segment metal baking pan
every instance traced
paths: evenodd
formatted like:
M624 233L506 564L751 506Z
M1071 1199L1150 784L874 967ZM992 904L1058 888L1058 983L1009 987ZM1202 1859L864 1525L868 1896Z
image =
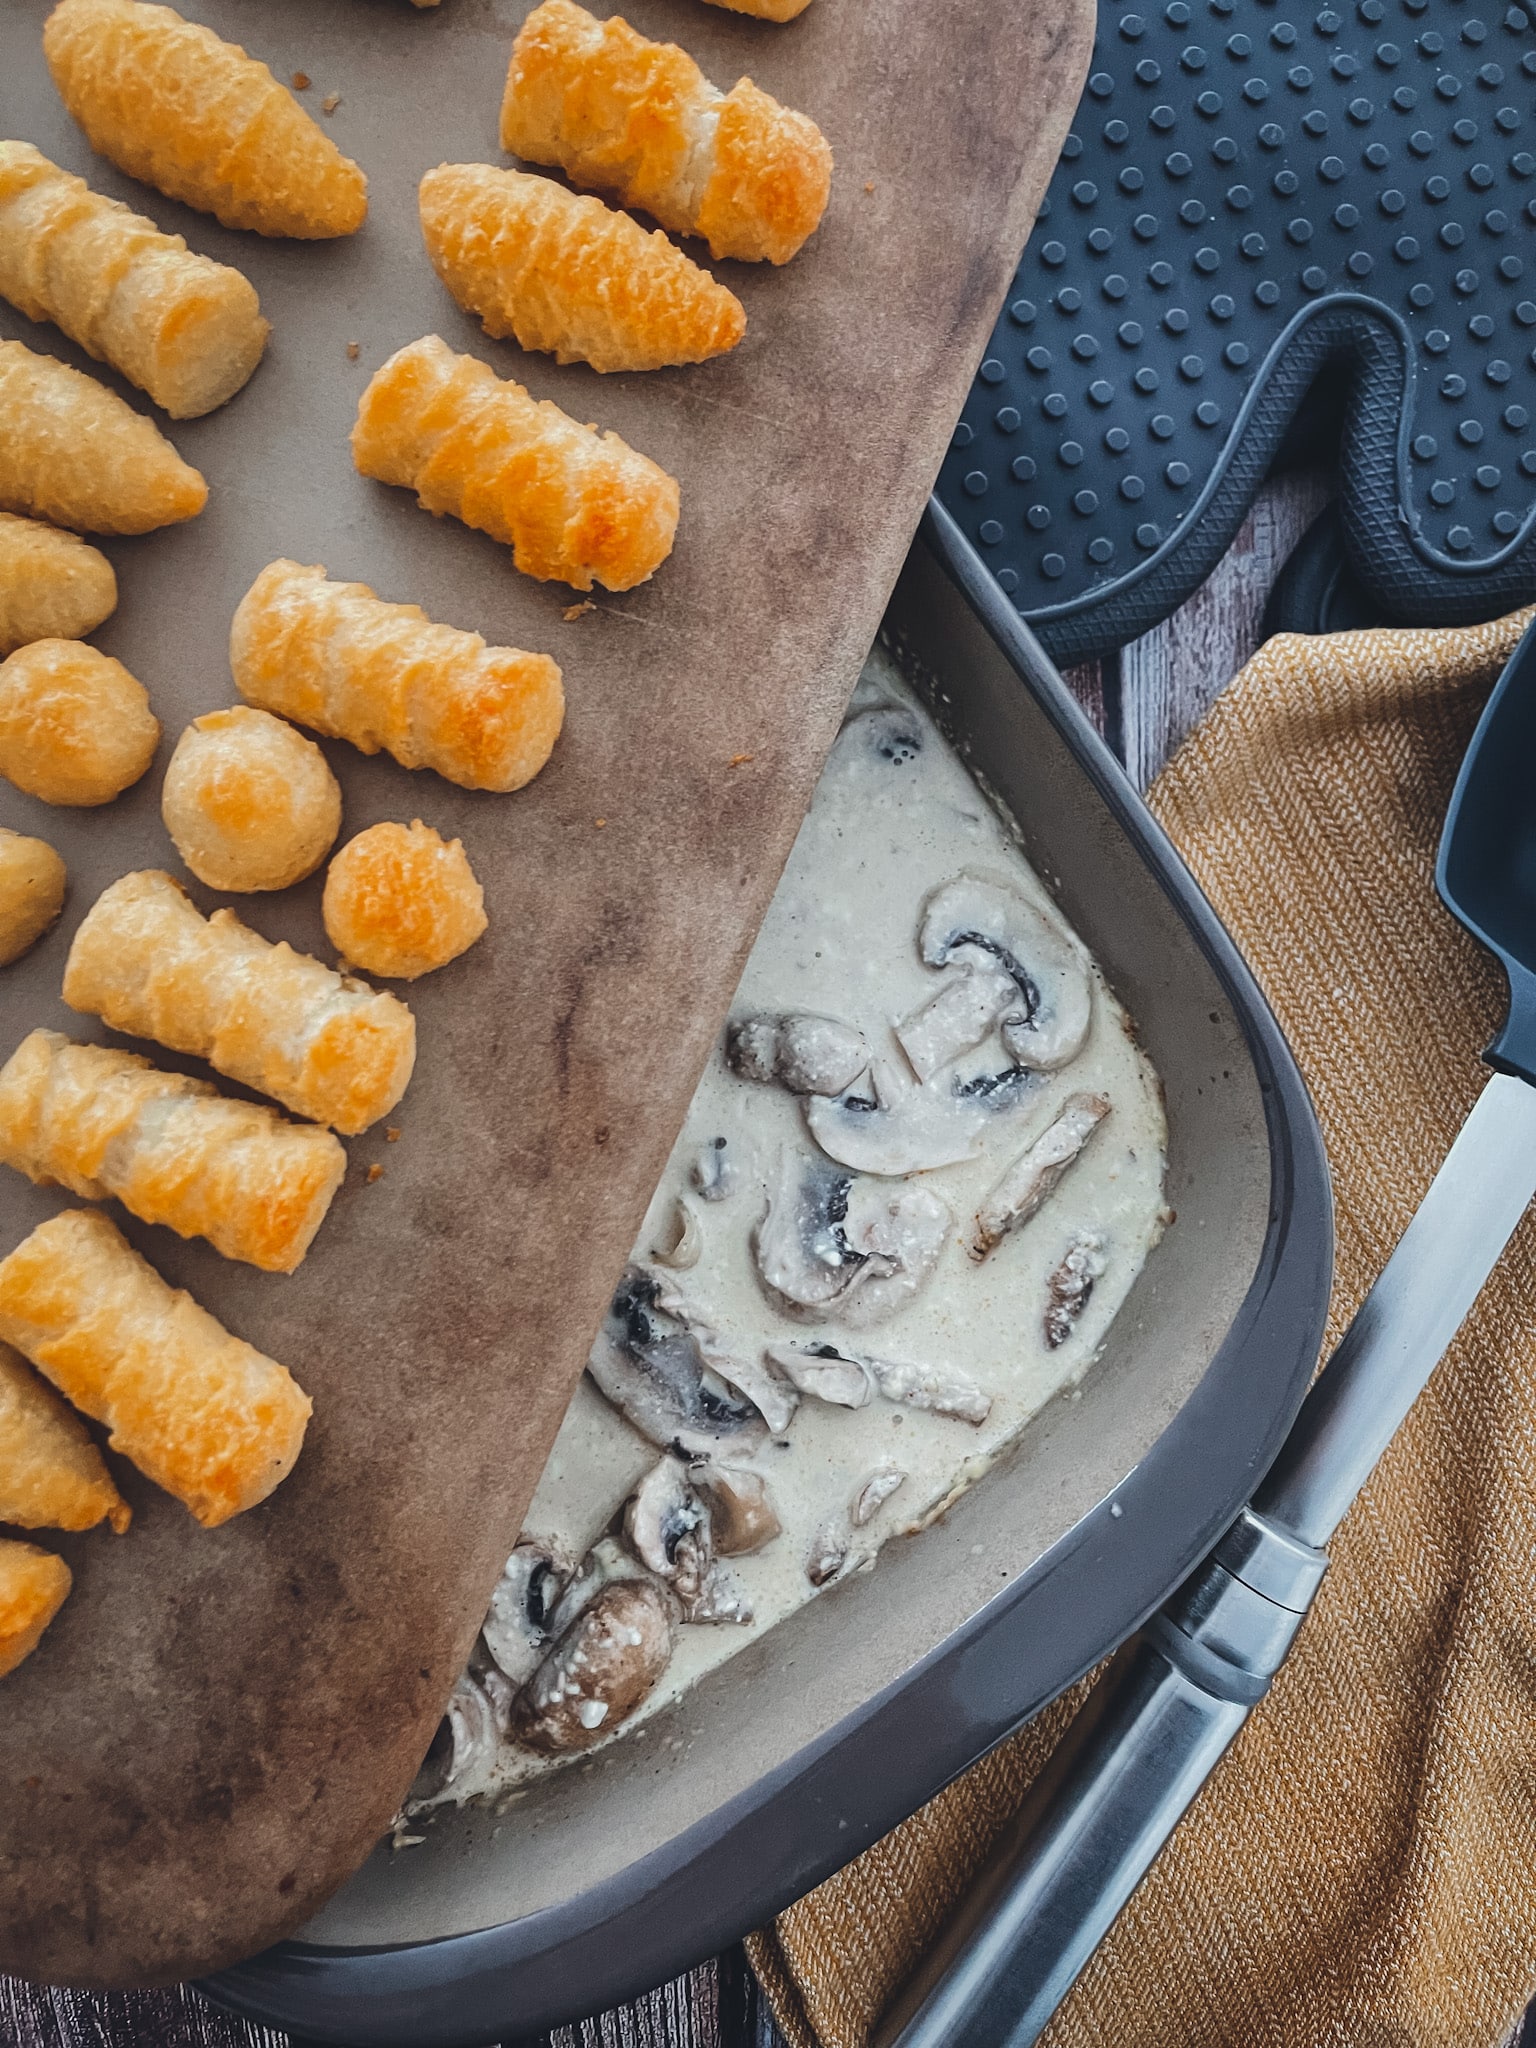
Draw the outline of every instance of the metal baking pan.
M1246 1499L1283 1438L1317 1356L1331 1279L1331 1202L1322 1142L1303 1084L1275 1021L1222 927L1142 802L946 512L932 505L884 617L884 639L1021 828L1027 850L1128 1007L1167 1090L1171 1228L1146 1265L1078 1396L1049 1404L1008 1459L917 1541L888 1545L877 1570L810 1604L709 1675L649 1730L539 1783L500 1817L485 1809L441 1814L419 1848L379 1851L298 1937L216 1977L203 1987L224 2007L320 2041L421 2048L529 2034L618 2003L731 1943L876 1840L1124 1639L1181 1579Z

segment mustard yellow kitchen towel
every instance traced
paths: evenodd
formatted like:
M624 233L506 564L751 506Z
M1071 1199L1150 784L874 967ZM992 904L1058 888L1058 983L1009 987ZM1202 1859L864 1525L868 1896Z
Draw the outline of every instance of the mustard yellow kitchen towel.
M1056 2048L1494 2048L1536 1991L1536 1217L1528 1215L1452 1349L1341 1531L1318 1605L1274 1686L1047 2033ZM1325 1134L1337 1201L1337 1273L1327 1341L1332 1344L1390 1253L1487 1075L1478 1057L1502 1014L1503 975L1442 909L1432 887L1433 856L1458 765L1488 691L1532 613L1477 628L1275 638L1249 663L1156 783L1151 804L1256 972L1303 1067ZM1052 1709L752 1941L751 1957L795 2048L860 2048L1064 1728L1077 1698Z

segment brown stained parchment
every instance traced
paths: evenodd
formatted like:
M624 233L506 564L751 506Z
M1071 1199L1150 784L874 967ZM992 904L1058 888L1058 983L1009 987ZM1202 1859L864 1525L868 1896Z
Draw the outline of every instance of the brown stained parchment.
M189 718L230 701L227 622L258 569L278 554L325 565L494 641L551 650L566 669L568 722L550 767L517 796L476 795L332 744L350 834L381 818L423 819L463 840L484 883L491 930L469 954L407 992L421 1031L417 1075L392 1124L351 1142L349 1176L307 1262L293 1278L262 1275L113 1213L160 1271L293 1370L316 1403L304 1456L271 1502L213 1533L118 1463L137 1520L130 1536L48 1537L75 1568L76 1591L35 1656L0 1688L0 1969L95 1987L164 1981L221 1967L294 1929L364 1857L403 1795L463 1661L814 784L1062 140L1090 53L1093 0L820 0L785 28L681 0L631 0L636 27L683 41L720 84L743 73L822 122L838 166L825 225L790 267L718 266L749 311L748 336L733 356L690 370L605 378L488 340L439 288L418 241L415 182L438 161L496 161L500 84L524 0L451 0L429 13L384 0L191 0L185 10L312 86L302 99L371 176L368 224L342 243L278 243L227 232L94 160L53 93L39 49L48 0L0 6L0 126L254 277L276 333L253 383L220 413L169 430L212 484L208 511L192 525L108 546L123 598L97 640L145 681L167 734L137 789L99 812L56 812L0 785L0 822L50 838L70 865L70 899L56 932L0 980L0 1054L39 1023L98 1038L58 997L68 938L101 888L130 867L178 865L157 813L165 758ZM345 441L365 379L392 349L430 330L627 439L679 475L683 510L675 553L650 584L565 621L575 593L518 576L505 549L353 473ZM319 878L240 905L256 928L324 955ZM62 1201L7 1173L0 1180L0 1254ZM73 344L0 304L0 332L90 368Z

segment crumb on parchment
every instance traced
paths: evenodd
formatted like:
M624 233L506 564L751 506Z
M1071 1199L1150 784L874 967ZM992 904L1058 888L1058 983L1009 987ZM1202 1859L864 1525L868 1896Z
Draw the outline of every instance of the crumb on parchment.
M728 769L733 769L750 763L755 759L752 753L737 753L729 758L727 765Z
M322 111L328 115L333 114L341 102L341 96L339 92L333 92L326 95L322 101Z
M374 1184L384 1176L385 1169L382 1164L375 1162L369 1165L366 1175L367 1184Z
M302 70L293 71L291 82L294 89L298 91L308 90L312 82L310 76Z
M600 829L606 827L607 821L606 817L599 817L594 820L595 827Z
M385 1138L387 1143L397 1143L402 1135L400 1127L388 1126L385 1131Z
M591 600L584 600L564 608L562 612L562 619L567 622L572 622L590 613L594 612L597 608Z
M346 354L349 361L357 361L360 354L360 342L351 339L346 345Z

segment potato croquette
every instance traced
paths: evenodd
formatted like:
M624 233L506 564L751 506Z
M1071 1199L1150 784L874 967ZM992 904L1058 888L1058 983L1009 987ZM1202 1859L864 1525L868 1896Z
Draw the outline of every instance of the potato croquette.
M745 77L726 95L713 86L690 56L675 44L648 41L618 15L601 22L572 0L545 0L527 16L514 43L501 114L502 147L529 162L560 166L578 186L615 191L624 206L642 208L674 232L702 236L714 257L785 264L817 228L828 201L832 154L816 123L770 98Z
M36 1546L16 1540L0 1539L0 1679L15 1670L33 1651L70 1592L73 1577L62 1559Z
M48 638L81 639L110 615L117 603L117 584L111 563L96 549L76 536L37 521L0 512L0 659L33 640Z
M580 423L472 357L456 355L438 336L427 336L397 352L377 371L363 394L351 440L355 466L365 476L414 489L424 510L451 514L512 547L516 567L539 580L559 579L584 592L596 581L611 591L623 592L648 579L671 552L680 507L677 480L615 435Z
M563 719L562 671L549 656L487 646L479 635L431 622L418 606L381 601L367 585L329 581L323 568L279 560L264 569L236 611L231 632L230 662L237 687L245 700L372 754L384 749L407 768L430 768L463 787L507 792L528 782L548 760Z
M43 29L44 54L59 94L95 150L129 174L231 227L273 236L312 239L352 234L363 223L367 208L367 181L263 63L172 9L143 0L59 0Z
M201 512L209 495L203 475L184 461L153 423L92 377L14 341L0 340L0 509L46 520L55 525L103 534L135 535L189 519Z
M74 807L98 806L111 800L145 774L158 742L161 726L150 709L146 690L119 661L82 642L49 638L27 644L0 663L0 774L21 790L51 804Z
M734 12L780 23L794 19L805 10L810 0L709 0L709 3Z
M63 907L66 885L66 867L61 857L47 842L0 827L0 967L20 958L51 927Z
M28 1357L76 1408L107 1427L109 1445L185 1505L204 1527L216 1527L265 1499L291 1470L301 1448L312 1403L283 1366L233 1335L187 1293L171 1288L98 1209L70 1209L39 1225L0 1265L0 1337Z
M561 364L583 360L600 372L635 371L702 362L736 347L746 329L746 315L738 299L680 252L659 229L651 232L594 197L577 195L548 178L476 164L443 165L425 174L419 190L419 214L428 254L439 276L460 305L478 316L491 337L512 337L525 349L553 353Z
M224 907L205 920L176 881L163 871L147 870L125 875L103 892L77 930L66 963L62 995L71 1008L100 1016L113 1028L206 1059L216 1070L283 1103L297 1114L353 1136L395 1107L409 1082L415 1056L415 1024L411 1011L397 998L348 979L283 943L271 945Z
M61 169L26 142L0 141L0 293L33 320L50 319L90 354L111 364L175 418L197 417L221 405L246 383L260 359L270 330L253 286L238 270L189 251L181 236L168 235L126 206L93 193L83 180Z
M323 898L324 929L344 963L384 978L415 979L448 963L471 947L487 928L482 892L460 840L445 842L436 831L415 819L409 828L394 822L379 823L354 837L334 858L328 871Z
M112 1481L99 1450L78 1417L9 1344L0 1344L0 1521L28 1529L51 1527L73 1532L90 1528L107 1519L118 1534L126 1532L132 1513Z
M210 888L237 893L284 889L316 870L333 844L341 826L341 790L319 747L284 721L261 710L238 706L201 716L181 734L167 771L162 794L162 817L187 868Z
M88 1201L116 1198L139 1219L210 1241L222 1255L268 1271L291 1272L301 1263L345 1173L345 1151L332 1133L314 1124L289 1122L267 1105L223 1098L208 1081L158 1070L143 1056L104 1046L75 1044L58 1032L33 1030L0 1070L0 1159L38 1184L60 1184Z

